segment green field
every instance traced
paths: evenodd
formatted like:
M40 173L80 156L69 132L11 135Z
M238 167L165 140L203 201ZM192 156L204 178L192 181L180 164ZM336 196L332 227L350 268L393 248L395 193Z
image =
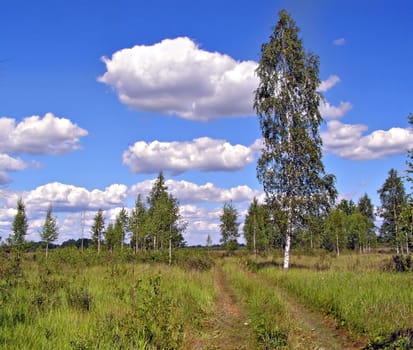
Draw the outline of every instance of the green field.
M331 345L337 348L408 349L412 347L413 303L413 277L411 272L399 273L388 271L392 256L384 254L347 255L335 257L294 256L291 269L285 272L280 268L281 260L276 255L258 259L239 252L237 256L225 257L220 252L186 249L174 253L174 264L170 267L161 253L109 255L87 250L83 253L75 249L56 249L50 253L47 262L42 252L24 255L20 262L10 253L3 252L1 256L0 305L0 349L265 349L308 349Z

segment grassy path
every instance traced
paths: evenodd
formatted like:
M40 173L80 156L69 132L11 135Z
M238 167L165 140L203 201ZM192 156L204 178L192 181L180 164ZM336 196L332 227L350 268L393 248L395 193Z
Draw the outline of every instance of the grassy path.
M244 311L239 304L235 302L229 288L228 283L220 266L215 267L215 287L216 291L215 310L211 319L207 321L207 324L204 337L198 341L194 348L200 350L211 350L215 349L230 350L242 350L257 349L254 339L254 335L246 323L246 317Z
M249 273L250 277L257 280L257 284L264 283L271 286L274 290L282 299L288 311L292 328L290 332L289 341L290 348L295 349L302 349L323 350L321 349L349 350L362 349L365 344L363 341L357 342L352 339L349 333L344 330L339 328L334 320L328 318L317 312L311 310L291 296L285 291L272 283L253 273Z
M264 284L282 298L283 303L288 311L288 317L290 325L290 329L287 348L297 350L348 350L363 349L364 342L356 343L344 329L337 328L334 320L325 317L320 313L310 310L285 291L267 280L262 276L249 272L247 277L256 282L257 289ZM214 313L206 322L203 334L191 344L190 348L197 350L250 350L261 349L255 341L255 337L251 328L246 322L248 317L241 305L237 303L231 292L231 289L221 266L215 266L214 281L216 295Z
M292 349L337 349L350 350L357 349L361 349L364 345L354 343L342 329L337 328L334 321L325 318L320 314L310 310L280 289L276 287L276 292L279 293L288 309L290 316L292 327L290 336Z

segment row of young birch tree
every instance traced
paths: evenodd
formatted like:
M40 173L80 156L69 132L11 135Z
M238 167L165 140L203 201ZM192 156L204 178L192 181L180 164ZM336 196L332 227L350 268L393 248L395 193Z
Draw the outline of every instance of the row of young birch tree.
M122 208L117 215L115 221L105 225L104 214L102 209L98 210L94 218L94 222L91 228L91 237L99 253L103 244L111 253L115 249L123 249L126 240L129 240L129 246L137 252L139 250L160 250L168 248L170 252L172 248L181 247L185 245L183 235L186 225L181 216L178 201L173 195L168 193L168 189L165 183L165 179L162 171L158 176L148 196L145 204L140 193L137 197L134 207L129 214L125 208Z

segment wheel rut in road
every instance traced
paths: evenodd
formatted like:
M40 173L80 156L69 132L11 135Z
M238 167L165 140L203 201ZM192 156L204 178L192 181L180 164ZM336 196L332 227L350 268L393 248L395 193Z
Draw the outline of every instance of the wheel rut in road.
M221 267L216 265L215 270L215 287L216 291L215 308L213 315L207 322L204 338L198 341L194 348L200 350L211 350L215 349L230 350L249 350L257 349L253 333L246 321L245 313L241 306L236 302Z
M292 327L290 331L289 342L290 348L294 349L317 350L351 350L362 349L365 344L364 340L355 341L345 329L338 327L336 321L330 318L327 318L318 312L311 310L289 294L284 290L277 286L273 283L266 280L257 274L249 273L249 275L257 280L257 284L264 283L271 286L274 290L281 298L288 311Z

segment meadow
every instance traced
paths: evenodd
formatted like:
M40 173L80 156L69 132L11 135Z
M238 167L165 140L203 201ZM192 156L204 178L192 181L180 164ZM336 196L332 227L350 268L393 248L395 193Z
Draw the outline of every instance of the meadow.
M105 253L97 254L92 248L81 252L74 248L52 250L46 260L43 252L27 253L18 258L10 252L2 252L0 258L0 349L307 349L312 348L363 349L409 349L413 347L413 272L394 272L390 254L345 254L337 258L327 254L315 255L293 254L291 270L285 272L280 268L281 260L277 253L257 258L240 251L229 257L222 252L203 249L183 249L174 252L173 265L168 265L167 252L134 253L127 251L114 254Z

